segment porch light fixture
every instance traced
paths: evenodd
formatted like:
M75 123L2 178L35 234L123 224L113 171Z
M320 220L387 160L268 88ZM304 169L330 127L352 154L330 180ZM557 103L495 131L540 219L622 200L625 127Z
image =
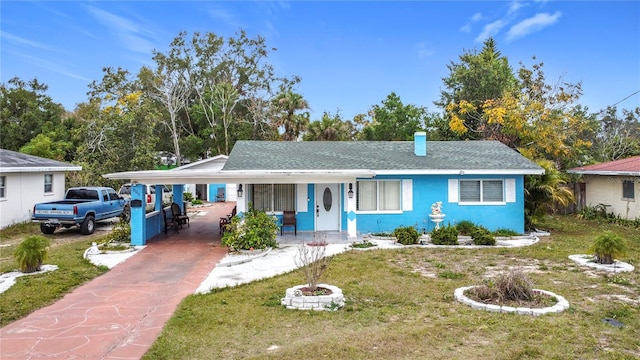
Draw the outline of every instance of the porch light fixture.
M237 191L237 197L240 198L243 196L243 188L242 184L239 184Z
M348 197L351 198L353 198L354 194L353 190L353 186L352 183L349 183Z

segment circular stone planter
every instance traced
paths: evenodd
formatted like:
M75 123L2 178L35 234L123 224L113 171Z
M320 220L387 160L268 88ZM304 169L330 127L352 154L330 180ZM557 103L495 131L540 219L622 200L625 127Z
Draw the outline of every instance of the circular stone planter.
M310 310L320 311L329 310L336 310L344 305L344 297L341 289L335 286L324 284L318 284L318 287L326 288L332 291L330 295L308 296L302 295L301 290L309 285L305 284L292 287L287 289L285 297L281 299L281 304L287 307L287 309Z
M548 291L537 289L533 289L533 293L543 294L554 298L558 301L556 304L550 307L540 308L515 307L481 303L471 299L464 295L464 292L477 286L469 286L455 289L454 295L456 300L470 306L474 309L489 311L493 312L514 313L522 315L540 316L546 314L553 314L562 312L570 307L569 303L564 297Z
M584 266L590 267L595 269L600 270L612 272L630 272L634 270L634 266L625 262L615 260L613 264L600 264L595 261L595 256L582 254L578 254L576 255L570 255L569 258L570 259L579 265Z

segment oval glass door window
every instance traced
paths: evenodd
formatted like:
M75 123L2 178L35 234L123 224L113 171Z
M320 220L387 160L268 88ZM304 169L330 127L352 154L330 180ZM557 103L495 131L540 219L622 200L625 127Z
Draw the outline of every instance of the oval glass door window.
M330 188L326 187L323 193L323 202L324 208L327 212L330 211L330 210L332 206L332 194Z

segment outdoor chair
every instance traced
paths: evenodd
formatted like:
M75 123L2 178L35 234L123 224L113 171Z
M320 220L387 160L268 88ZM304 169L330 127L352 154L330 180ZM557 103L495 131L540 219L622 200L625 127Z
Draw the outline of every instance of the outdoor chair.
M178 223L181 229L183 225L186 224L190 226L189 222L189 218L186 214L186 206L185 209L185 213L182 213L178 204L174 202L174 203L171 204L171 209L174 221Z
M162 209L164 222L164 230L165 236L168 232L169 227L174 229L177 234L178 232L179 225L175 220L174 222L174 218L168 218L167 215L167 211L164 209Z
M296 216L295 211L283 211L283 216L281 228L281 236L283 233L283 229L286 227L293 227L294 231L294 235L298 236L297 235L297 231Z
M234 206L231 213L229 214L225 217L221 217L219 221L219 228L220 234L222 234L226 231L226 227L231 223L231 219L235 216L237 211L237 207L235 206Z
M224 202L225 200L225 191L224 187L219 187L217 190L217 192L215 200L217 202Z

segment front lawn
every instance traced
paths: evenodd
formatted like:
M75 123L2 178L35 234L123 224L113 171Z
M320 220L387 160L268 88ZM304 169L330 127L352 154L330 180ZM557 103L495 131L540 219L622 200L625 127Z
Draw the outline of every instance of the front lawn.
M490 359L634 359L640 356L640 230L576 219L573 215L551 218L545 227L553 234L533 246L522 248L454 249L417 248L394 250L351 251L334 257L323 281L342 288L347 300L346 306L336 312L310 312L285 309L280 303L286 288L303 283L303 272L299 271L234 288L220 289L210 294L190 296L184 300L144 359L233 359L244 358L277 359ZM572 308L560 314L536 317L478 311L455 301L453 293L457 287L480 284L486 277L514 266L528 273L537 287L565 296ZM630 251L622 260L637 267L633 273L605 274L581 268L568 259L568 255L586 253L595 236L606 228L626 238ZM624 324L621 329L602 321L606 318L614 318Z

